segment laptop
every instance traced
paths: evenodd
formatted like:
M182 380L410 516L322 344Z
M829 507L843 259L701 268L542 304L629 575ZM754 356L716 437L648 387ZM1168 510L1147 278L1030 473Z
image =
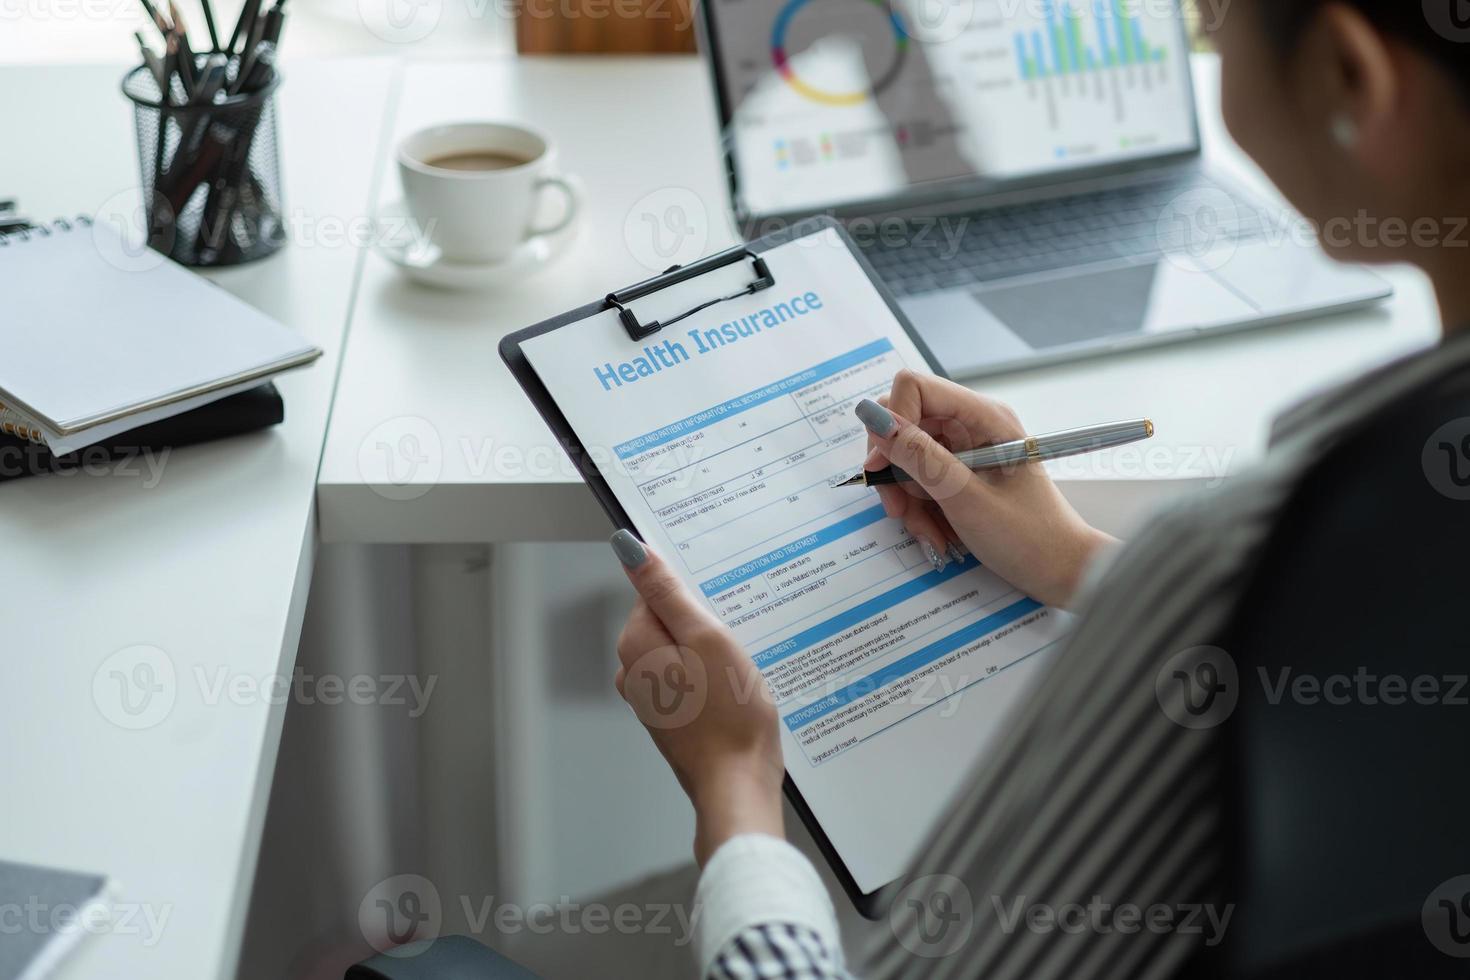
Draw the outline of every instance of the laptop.
M1393 294L1389 284L1364 268L1334 263L1318 248L1300 218L1263 203L1205 168L1190 74L1188 28L1176 4L1105 0L707 0L700 4L701 48L714 77L734 214L748 238L816 213L830 214L844 224L950 375L970 376L1368 306Z

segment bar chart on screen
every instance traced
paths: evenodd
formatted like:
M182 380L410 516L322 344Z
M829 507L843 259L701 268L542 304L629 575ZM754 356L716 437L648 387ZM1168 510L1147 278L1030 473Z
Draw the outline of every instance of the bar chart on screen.
M1045 103L1049 124L1055 129L1063 125L1062 99L1109 105L1114 123L1124 124L1141 96L1168 89L1175 66L1185 53L1175 50L1176 36L1146 22L1134 0L1037 0L1038 24L1011 32L1016 74L1033 99ZM1126 135L1118 148L1130 148Z
M1043 0L1042 7L1045 25L1027 32L1016 32L1014 36L1018 65L1023 80L1028 81L1082 74L1101 70L1164 63L1168 53L1164 47L1151 44L1146 38L1138 14L1129 10L1123 0L1091 0L1091 18L1084 17L1085 0Z

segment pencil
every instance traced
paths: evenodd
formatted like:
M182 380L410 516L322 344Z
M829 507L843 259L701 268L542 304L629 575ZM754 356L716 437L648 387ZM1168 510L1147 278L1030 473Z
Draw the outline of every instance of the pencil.
M161 34L166 38L170 31L172 26L156 7L148 0L139 0L147 14Z

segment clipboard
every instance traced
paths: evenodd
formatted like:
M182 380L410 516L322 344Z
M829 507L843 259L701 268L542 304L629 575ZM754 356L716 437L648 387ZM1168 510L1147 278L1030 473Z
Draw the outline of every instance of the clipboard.
M923 358L929 371L943 378L947 376L896 301L840 223L827 216L818 216L789 226L774 233L683 266L674 266L660 275L613 292L603 298L506 336L499 345L501 357L617 529L636 531L634 523L521 348L532 339L615 309L621 326L634 342L657 336L661 330L706 309L731 300L771 289L777 284L761 255L767 251L815 235L833 232L871 282L891 314ZM783 781L783 791L859 913L871 920L881 918L902 882L894 882L868 893L863 891L788 772ZM721 290L691 308L659 321L638 315L638 301L672 286L745 262L751 273L747 286L737 291Z

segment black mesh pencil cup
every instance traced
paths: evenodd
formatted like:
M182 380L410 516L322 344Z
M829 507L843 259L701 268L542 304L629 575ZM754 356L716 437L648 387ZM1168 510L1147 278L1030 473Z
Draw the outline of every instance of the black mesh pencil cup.
M176 77L170 77L174 97L164 103L156 78L146 65L137 67L124 76L123 92L133 103L142 188L147 214L149 246L185 265L200 267L228 266L262 258L278 250L286 241L274 101L278 75L256 90L227 95L209 103L187 104ZM226 71L231 79L238 70L238 58L232 57Z

